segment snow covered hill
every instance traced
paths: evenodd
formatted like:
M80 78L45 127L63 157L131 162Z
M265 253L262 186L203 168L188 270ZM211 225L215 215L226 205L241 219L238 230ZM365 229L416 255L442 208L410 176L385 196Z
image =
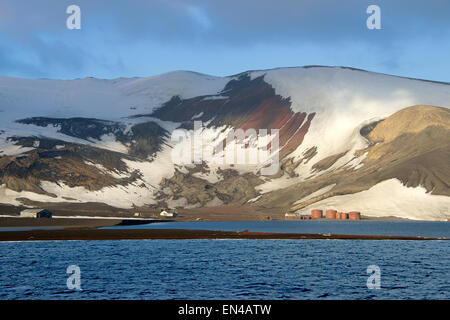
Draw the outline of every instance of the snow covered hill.
M201 95L212 94L220 92L230 78L214 77L193 72L181 71L176 71L159 75L142 78L121 78L110 80L91 78L68 80L34 79L24 79L0 77L0 105L3 112L2 119L6 118L10 120L27 117L41 116L48 117L82 117L112 120L140 113L149 113L154 109L174 96L179 96L183 98L189 98Z
M143 78L123 78L108 80L90 78L71 80L23 79L0 77L0 203L31 206L49 202L101 203L124 208L144 206L161 207L193 207L229 204L303 210L337 196L345 196L345 201L333 201L345 210L354 208L365 194L384 195L381 191L394 185L392 178L402 182L394 188L414 188L425 191L424 195L433 205L429 211L411 212L414 192L396 192L405 198L396 200L396 209L384 210L362 206L367 215L390 215L419 219L444 220L449 216L448 165L438 165L440 172L427 173L423 179L412 178L413 172L423 174L425 164L415 158L427 158L433 152L438 160L447 155L446 126L448 120L444 111L450 109L450 84L398 77L342 67L321 67L317 66L251 71L228 77L216 77L193 72L179 71ZM203 121L202 133L209 135L211 145L220 144L231 129L279 129L280 165L277 173L269 176L261 174L262 165L231 165L206 163L179 165L173 162L172 152L177 143L169 139L176 128L194 131L194 121ZM415 105L438 106L444 109L420 108L426 117L437 114L444 120L426 124L412 139L422 138L423 144L430 145L424 132L436 135L435 149L405 150L398 154L405 162L396 165L395 173L388 170L389 162L375 169L374 154L382 152L398 153L390 149L399 141L373 142L369 134L387 118L404 109ZM410 121L410 116L384 123L401 127L399 121ZM360 186L348 187L349 177L355 176ZM374 177L369 169L388 173ZM431 131L430 126L443 127L440 131ZM400 205L409 202L405 209Z

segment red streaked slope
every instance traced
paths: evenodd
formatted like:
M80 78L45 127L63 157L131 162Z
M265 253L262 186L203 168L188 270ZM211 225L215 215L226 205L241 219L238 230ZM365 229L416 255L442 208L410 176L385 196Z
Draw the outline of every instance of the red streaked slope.
M245 72L236 79L230 81L218 96L202 96L184 100L174 97L151 115L160 119L181 122L183 128L193 128L193 120L206 122L210 120L209 127L216 127L225 125L245 130L252 129L279 129L279 136L280 154L282 158L294 151L302 142L316 113L296 113L291 110L291 101L276 94L272 86L265 82L263 76L253 79Z

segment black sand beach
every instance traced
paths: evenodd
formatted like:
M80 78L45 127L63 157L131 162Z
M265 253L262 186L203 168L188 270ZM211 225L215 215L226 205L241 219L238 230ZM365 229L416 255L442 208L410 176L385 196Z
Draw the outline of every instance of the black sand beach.
M241 232L215 231L202 230L166 229L132 229L118 229L114 230L108 229L75 229L74 228L59 230L41 230L19 231L8 231L0 232L0 241L16 241L71 240L109 240L164 239L176 239L180 240L185 239L324 239L361 240L443 240L436 238L416 237L394 236L356 235L320 234L280 233L274 233L252 232L245 231Z

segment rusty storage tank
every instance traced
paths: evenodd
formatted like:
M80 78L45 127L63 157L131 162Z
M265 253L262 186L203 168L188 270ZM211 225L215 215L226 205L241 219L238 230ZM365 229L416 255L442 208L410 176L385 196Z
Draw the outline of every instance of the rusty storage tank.
M300 220L300 215L293 213L286 213L285 216L285 220Z
M311 212L311 218L316 219L320 218L319 219L323 217L323 212L322 210L314 209Z
M343 212L339 212L338 214L337 212L337 216L336 219L345 219L347 218L347 214Z
M326 216L325 214L326 219L336 219L337 215L337 211L335 210L326 210Z
M353 211L348 213L348 219L351 220L361 220L360 212Z

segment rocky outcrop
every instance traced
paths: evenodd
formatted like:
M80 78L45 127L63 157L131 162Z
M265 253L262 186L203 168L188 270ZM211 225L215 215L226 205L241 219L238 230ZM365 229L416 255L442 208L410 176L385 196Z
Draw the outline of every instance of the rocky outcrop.
M93 139L100 140L103 135L114 134L118 140L122 140L124 136L123 132L125 128L124 124L121 124L116 122L89 118L58 118L36 117L22 119L15 121L18 123L43 127L51 126L58 128L57 131L66 135L85 140Z
M242 205L252 198L256 197L255 185L256 186L264 182L252 173L248 173L240 175L237 171L231 169L221 170L217 172L221 179L214 183L208 181L192 175L199 169L189 169L189 173L183 173L177 170L172 178L165 179L160 183L161 190L159 193L159 200L177 200L181 198L186 199L188 205L205 206L216 198L223 204L237 204Z
M70 187L80 186L92 191L99 190L107 186L126 185L135 181L139 176L139 172L128 172L128 168L122 160L125 156L119 153L84 145L69 143L63 141L33 137L12 138L18 145L26 146L35 145L38 140L40 146L19 156L6 156L0 157L0 185L5 184L7 188L17 192L26 191L49 195L41 186L41 181L47 181L57 183L63 183ZM125 179L114 177L113 173L126 175Z
M128 131L126 125L122 123L97 119L83 118L56 118L34 117L15 121L18 123L43 127L52 126L57 128L57 132L76 138L92 142L100 140L106 135L110 135L115 140L123 144L129 148L128 153L132 156L144 159L155 154L156 152L161 150L161 146L168 135L168 132L153 121L144 122L135 124ZM15 140L15 137L10 138ZM30 147L33 145L26 145Z

